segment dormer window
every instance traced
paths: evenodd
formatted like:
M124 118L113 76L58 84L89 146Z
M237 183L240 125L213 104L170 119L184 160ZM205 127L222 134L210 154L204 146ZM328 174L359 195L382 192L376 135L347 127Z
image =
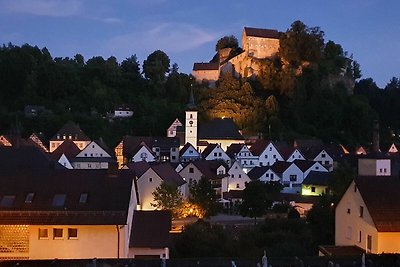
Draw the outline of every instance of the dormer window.
M79 202L80 204L84 204L87 203L88 197L88 193L82 193L80 196Z
M15 204L14 203L16 196L14 195L4 195L0 203L0 206L5 207L11 207Z
M55 194L53 198L52 205L54 207L60 207L64 206L66 198L66 194Z
M29 193L26 195L25 202L26 203L32 203L35 193Z

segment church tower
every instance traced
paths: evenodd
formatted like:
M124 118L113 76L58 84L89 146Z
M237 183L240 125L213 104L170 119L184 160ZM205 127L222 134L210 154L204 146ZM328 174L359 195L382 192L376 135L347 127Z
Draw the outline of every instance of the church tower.
M197 149L197 142L198 120L198 112L194 100L193 92L192 87L190 93L189 101L186 107L185 116L185 144L190 143L193 147Z

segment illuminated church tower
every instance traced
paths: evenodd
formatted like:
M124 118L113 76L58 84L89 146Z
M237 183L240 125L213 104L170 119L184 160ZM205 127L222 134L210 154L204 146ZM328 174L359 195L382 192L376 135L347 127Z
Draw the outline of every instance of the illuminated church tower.
M190 94L189 101L186 107L185 116L185 144L190 143L193 147L197 149L197 142L198 120L198 113L197 108L194 101L193 91L191 88Z

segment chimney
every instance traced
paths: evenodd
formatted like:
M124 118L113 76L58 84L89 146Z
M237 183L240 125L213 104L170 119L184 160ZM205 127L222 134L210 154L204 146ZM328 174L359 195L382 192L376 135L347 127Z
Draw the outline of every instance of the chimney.
M380 148L379 141L380 137L379 136L379 121L375 120L373 126L373 144L372 151L378 153L376 152L380 152Z

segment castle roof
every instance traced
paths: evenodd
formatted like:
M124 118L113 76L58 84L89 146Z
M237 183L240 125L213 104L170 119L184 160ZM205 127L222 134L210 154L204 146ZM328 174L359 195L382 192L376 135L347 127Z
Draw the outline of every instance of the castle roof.
M219 70L219 63L217 62L211 62L207 63L194 63L193 70L193 71L204 70Z
M244 31L247 37L248 36L259 37L264 38L279 39L280 35L278 31L273 29L264 29L258 28L244 27Z

